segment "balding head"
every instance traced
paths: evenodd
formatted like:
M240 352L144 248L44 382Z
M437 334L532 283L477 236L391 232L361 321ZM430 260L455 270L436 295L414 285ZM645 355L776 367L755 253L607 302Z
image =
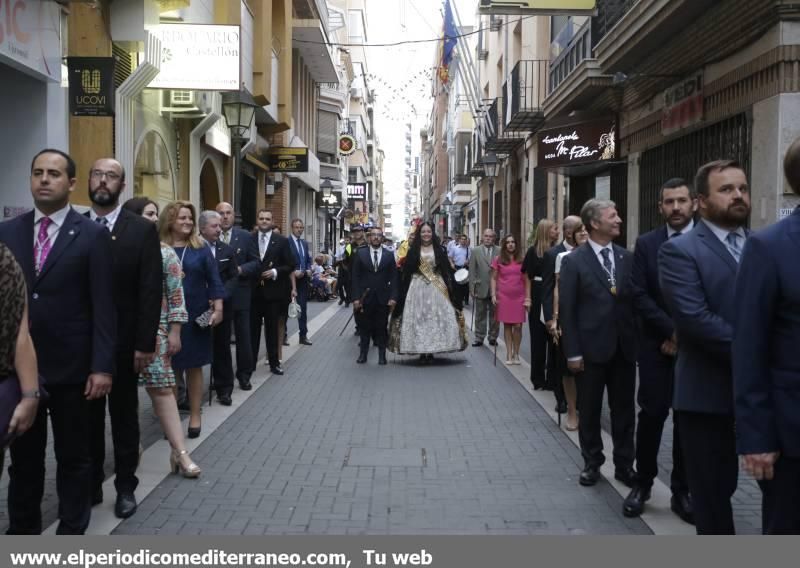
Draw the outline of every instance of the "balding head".
M220 216L220 223L222 231L228 231L232 226L235 219L233 207L230 203L224 202L220 202L215 209Z

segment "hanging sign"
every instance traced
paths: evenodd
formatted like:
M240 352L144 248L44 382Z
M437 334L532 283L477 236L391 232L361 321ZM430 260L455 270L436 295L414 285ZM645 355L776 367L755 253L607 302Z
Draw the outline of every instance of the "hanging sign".
M114 82L114 69L115 59L111 57L68 57L69 99L70 115L75 116L83 116L106 117L114 116L115 89Z
M540 132L538 138L538 160L537 167L552 167L576 165L591 162L614 159L616 155L615 150L616 137L614 120L606 119L565 126Z
M347 198L357 200L366 200L366 183L354 183L347 185Z
M269 149L268 160L268 166L271 172L294 173L308 172L309 168L309 149L305 147L273 147Z
M342 155L347 156L351 155L355 152L357 148L357 144L355 139L352 135L344 134L339 137L338 145L339 153Z

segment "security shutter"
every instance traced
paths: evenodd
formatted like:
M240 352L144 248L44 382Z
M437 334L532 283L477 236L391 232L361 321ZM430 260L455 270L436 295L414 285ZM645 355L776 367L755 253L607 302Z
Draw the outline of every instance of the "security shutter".
M325 154L336 155L337 150L338 119L336 114L324 111L318 111L318 136L317 151L321 154Z

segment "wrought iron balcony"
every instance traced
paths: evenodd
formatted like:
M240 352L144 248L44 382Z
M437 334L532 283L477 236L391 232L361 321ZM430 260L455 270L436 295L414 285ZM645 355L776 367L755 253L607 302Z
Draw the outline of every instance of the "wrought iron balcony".
M501 120L500 113L504 108L502 101L502 97L497 97L492 103L487 110L484 119L488 127L486 130L487 136L485 146L487 151L503 154L508 154L519 145L523 143L525 138L524 134L510 130L504 127L505 120Z
M593 55L592 51L593 47L592 40L592 26L587 23L581 29L574 37L566 48L555 59L550 62L549 75L548 95L556 91L563 81L580 65L586 60L592 59Z
M507 82L503 87L503 115L505 119L505 129L515 131L535 132L544 122L543 102L547 94L548 72L548 61L538 60L520 60L512 70L510 89Z

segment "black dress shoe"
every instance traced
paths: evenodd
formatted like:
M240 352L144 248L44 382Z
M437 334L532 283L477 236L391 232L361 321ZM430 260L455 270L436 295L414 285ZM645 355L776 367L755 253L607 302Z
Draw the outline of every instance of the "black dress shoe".
M309 346L313 345L313 343L306 338L308 337L301 337L299 341L299 344Z
M252 390L252 385L249 379L242 379L244 380L239 380L239 385L241 390L246 391Z
M118 493L116 500L114 511L116 517L123 519L131 517L137 511L137 503L133 493Z
M287 347L291 345L290 344L288 338L284 338L282 345Z
M626 468L617 468L615 471L615 479L621 482L628 487L632 488L636 485L637 481L637 475L635 471L631 466Z
M491 340L490 338L489 343L489 345L492 346L496 346L497 344L497 340Z
M359 364L363 364L367 362L367 353L362 351L356 361Z
M585 486L593 486L599 481L600 477L599 468L592 466L587 466L581 473L579 479L580 485Z
M97 489L93 491L91 504L93 506L103 503L104 497L102 487L98 487Z
M694 525L693 508L691 496L687 493L682 494L673 494L671 501L671 510L686 523Z
M199 437L201 432L201 427L188 427L187 432L187 437L191 439L194 439Z
M270 367L270 372L275 375L284 375L284 371L283 370L280 366Z
M387 360L385 352L381 352L380 354L379 352L379 359L378 364L381 365L387 365Z
M644 503L650 499L651 493L649 488L646 489L639 486L635 486L623 502L623 516L632 518L638 517L642 514L644 507Z
M477 340L472 343L472 347L479 347L483 345L483 341L477 341Z
M556 406L554 411L558 414L566 414L568 409L566 401L559 401Z
M228 394L219 394L217 398L218 401L221 405L226 406L231 406L232 404L232 399L230 395Z

